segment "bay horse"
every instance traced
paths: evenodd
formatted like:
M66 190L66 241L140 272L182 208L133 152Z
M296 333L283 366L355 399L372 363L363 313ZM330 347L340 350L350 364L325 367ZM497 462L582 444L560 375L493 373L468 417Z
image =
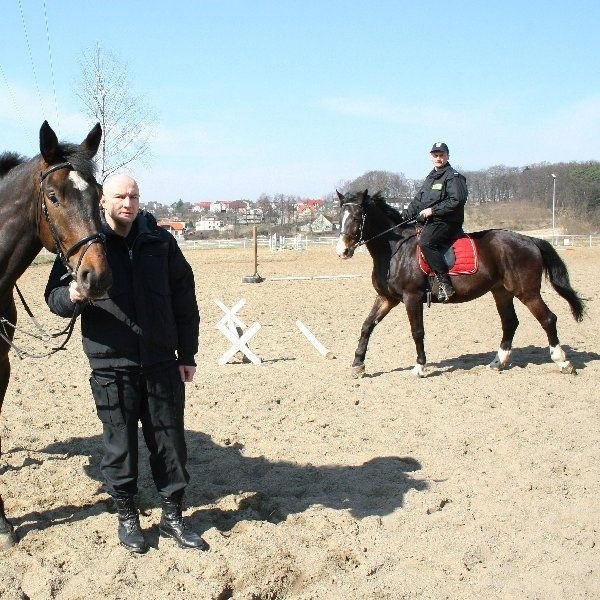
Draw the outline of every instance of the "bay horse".
M100 298L112 284L112 278L106 257L99 210L100 189L94 178L95 168L93 160L100 143L102 132L99 123L93 128L81 144L60 143L50 125L45 120L40 130L40 154L28 160L11 151L0 155L0 411L6 392L10 375L9 351L16 324L17 314L13 293L16 282L43 247L59 256L87 299ZM13 527L6 517L3 501L0 495L0 548L10 547L16 540Z
M515 297L530 310L547 334L551 359L566 373L576 374L576 370L566 356L559 342L556 325L557 317L549 309L540 294L542 275L546 275L555 291L566 300L576 321L581 321L584 314L584 303L571 286L566 266L552 245L546 241L506 230L493 229L469 234L478 252L478 269L476 273L452 276L455 293L449 303L460 303L473 300L491 291L502 324L502 339L495 357L488 366L500 371L507 366L515 332L519 323L513 303ZM356 248L365 245L373 260L372 283L377 293L373 307L363 324L352 367L353 378L361 377L365 371L365 357L369 339L376 325L400 302L404 303L417 353L417 361L411 372L418 377L425 376L426 357L424 343L423 305L429 288L428 277L419 267L417 257L417 233L414 225L402 220L401 213L386 203L379 193L370 196L366 190L345 196L338 191L340 203L340 233L336 248L337 254L344 259L351 259Z

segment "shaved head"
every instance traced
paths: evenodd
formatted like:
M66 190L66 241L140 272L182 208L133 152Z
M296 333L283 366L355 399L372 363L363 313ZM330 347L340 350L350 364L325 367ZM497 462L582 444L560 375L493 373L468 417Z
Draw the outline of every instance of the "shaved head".
M107 223L118 235L127 236L138 213L139 207L139 191L137 183L133 178L122 174L116 174L108 177L103 184L103 195L101 199L101 205L104 209L104 215Z
M114 174L110 176L103 182L103 188L106 194L106 189L113 191L118 188L125 188L133 186L139 191L137 182L132 177L122 174Z

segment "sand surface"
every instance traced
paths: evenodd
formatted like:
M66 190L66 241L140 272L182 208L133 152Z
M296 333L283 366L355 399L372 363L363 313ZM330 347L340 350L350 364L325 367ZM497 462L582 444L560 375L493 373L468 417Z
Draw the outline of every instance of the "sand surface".
M1 600L179 598L220 600L458 598L551 598L588 599L600 597L600 461L599 457L600 317L600 249L561 250L575 288L588 300L588 318L580 325L572 319L567 304L543 283L543 295L557 316L561 343L580 372L577 376L562 375L550 360L545 334L527 310L517 303L519 322L511 368L499 374L486 368L501 341L500 326L491 295L464 305L431 307L425 317L429 377L417 380L410 374L416 355L402 304L376 328L367 356L365 378L352 380L350 367L362 323L375 296L370 281L371 260L366 252L342 263L328 247L301 252L260 252L259 273L267 279L262 284L242 284L242 276L254 273L250 251L203 250L190 253L203 320L197 378L187 386L186 424L191 481L186 498L186 517L211 545L209 552L184 551L158 536L159 509L144 450L141 454L140 494L141 520L152 547L145 556L131 555L117 543L116 522L100 480L101 429L89 391L89 370L77 330L66 350L44 360L12 359L13 374L1 416L2 448L0 489L20 542L0 555L0 594ZM216 364L230 344L214 326L222 315L215 298L230 306L243 297L247 305L238 313L247 326L257 321L262 327L249 344L263 364ZM41 298L50 266L31 266L19 284L40 321L56 329L65 322L49 314ZM294 324L299 318L337 358L328 360L317 353ZM277 281L274 277L343 275L360 277ZM18 337L27 348L36 348L28 337Z

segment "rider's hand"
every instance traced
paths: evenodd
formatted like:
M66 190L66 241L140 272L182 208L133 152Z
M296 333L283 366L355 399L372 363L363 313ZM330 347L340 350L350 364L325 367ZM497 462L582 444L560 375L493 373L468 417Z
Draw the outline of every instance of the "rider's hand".
M425 219L426 219L432 216L433 212L433 208L429 207L420 211L419 216Z

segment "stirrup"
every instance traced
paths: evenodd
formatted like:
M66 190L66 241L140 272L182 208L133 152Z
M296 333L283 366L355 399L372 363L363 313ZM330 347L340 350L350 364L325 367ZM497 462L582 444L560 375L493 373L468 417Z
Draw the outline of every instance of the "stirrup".
M443 302L448 302L452 296L454 296L456 292L451 284L443 283L445 282L440 282L438 292L438 299Z

